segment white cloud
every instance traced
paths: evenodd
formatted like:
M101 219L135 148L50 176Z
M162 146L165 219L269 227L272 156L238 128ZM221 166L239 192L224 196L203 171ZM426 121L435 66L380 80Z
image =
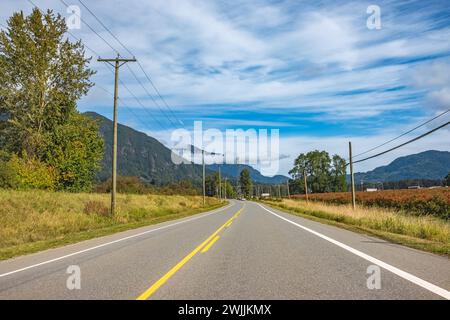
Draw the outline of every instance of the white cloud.
M430 105L433 109L440 111L441 110L446 110L450 108L450 62L436 62L426 66L422 66L413 72L413 83L420 89L425 91Z
M406 113L397 122L406 124L421 115L430 116L450 106L450 65L448 61L434 62L419 59L450 53L450 28L438 17L431 16L446 8L422 2L413 2L399 8L395 1L381 1L382 15L382 30L375 31L366 29L366 10L368 3L356 2L338 3L304 3L288 2L275 4L267 1L232 1L154 0L115 1L113 7L106 0L86 2L90 7L137 57L179 117L199 113L199 118L213 115L223 120L222 125L269 125L253 116L253 111L288 112L319 112L322 124L332 123L374 121L382 122L386 113L409 111L417 116ZM285 138L286 152L292 155L315 148L345 152L348 138L334 137L308 137ZM111 49L84 25L82 29L72 31L103 56L115 55ZM149 110L160 116L158 109L131 76L126 68L121 68L121 78ZM355 132L354 141L356 147L374 145L400 133L402 129L397 127L392 133L369 132L371 136L362 136L363 132ZM95 89L81 103L83 110L112 105L112 98L99 89ZM28 13L32 7L25 1L3 0L1 6L0 18L2 22L16 10L25 8ZM104 65L94 61L91 66L99 71L93 80L112 92L113 85L111 75ZM82 17L124 54L128 55L101 27L82 7ZM431 141L428 148L448 148L447 138L441 134L422 140ZM42 8L51 7L65 15L65 9L58 0L35 1ZM247 116L239 121L226 120L229 110L247 111ZM131 107L139 111L139 107L131 96L121 87L119 96ZM157 129L150 133L163 141L168 141L171 132ZM426 143L419 143L401 150L415 152L426 147ZM388 157L365 164L362 168L371 168L386 161ZM142 81L151 89L136 65L131 65ZM141 122L126 121L134 126ZM302 121L318 121L317 117ZM400 86L403 90L388 90ZM417 58L417 63L406 63ZM395 59L403 59L397 65ZM392 60L392 64L382 62Z

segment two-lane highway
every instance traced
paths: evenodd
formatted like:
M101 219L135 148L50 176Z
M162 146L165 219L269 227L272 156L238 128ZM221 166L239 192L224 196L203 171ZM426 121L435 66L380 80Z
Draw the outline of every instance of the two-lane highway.
M450 261L446 258L396 245L374 238L293 216L253 202L232 201L227 207L192 217L121 233L6 261L0 262L0 299L441 299L450 298ZM78 266L80 271L81 289L69 290L66 283L70 274L66 273L68 266ZM367 284L372 281L374 266L380 266L380 289L374 288Z

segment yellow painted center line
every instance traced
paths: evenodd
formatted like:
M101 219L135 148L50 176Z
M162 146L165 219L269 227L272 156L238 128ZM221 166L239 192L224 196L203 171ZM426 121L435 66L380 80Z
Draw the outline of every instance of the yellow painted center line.
M233 221L229 221L225 227L227 228L231 225Z
M245 207L245 203L244 206L237 212L211 235L203 242L192 251L171 269L162 277L157 281L149 288L139 296L138 295L137 300L146 300L157 290L169 279L184 265L190 260L204 247L222 231L226 226L229 223L239 215ZM212 241L208 246L210 247L217 239Z
M202 253L204 253L208 251L212 246L220 237L218 234L214 239L210 241L208 245L205 246L201 252Z

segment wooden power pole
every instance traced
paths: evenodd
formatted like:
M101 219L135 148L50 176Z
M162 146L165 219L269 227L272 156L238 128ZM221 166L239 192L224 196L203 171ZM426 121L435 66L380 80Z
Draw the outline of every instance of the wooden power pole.
M219 190L218 194L219 196L219 200L222 200L222 191L221 176L221 169L219 164L219 177L218 175L219 183Z
M355 185L353 169L352 149L351 141L350 143L349 141L349 162L350 166L351 184L352 203L353 210L356 206Z
M113 123L113 137L112 160L112 177L111 200L111 215L114 215L116 210L116 205L117 173L117 126L118 92L119 70L121 66L128 62L136 62L136 58L128 59L120 58L119 54L116 58L112 59L98 59L99 62L106 62L113 66L115 70L115 77L114 100Z
M224 188L224 198L226 201L227 197L227 177L225 177Z
M305 193L306 201L309 202L308 195L308 188L307 183L306 170L303 171L304 181L304 185Z
M290 195L289 184L289 180L287 180L286 183L287 191L287 195L289 199L291 198Z
M204 207L206 203L205 202L206 191L205 182L205 162L204 155L204 151L202 148L202 175L203 193L203 205Z

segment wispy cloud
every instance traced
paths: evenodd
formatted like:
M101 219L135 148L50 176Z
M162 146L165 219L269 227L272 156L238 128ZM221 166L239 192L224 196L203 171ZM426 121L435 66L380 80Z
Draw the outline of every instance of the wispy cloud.
M336 140L361 139L368 146L381 141L389 131L394 135L401 130L450 106L450 8L444 1L376 1L381 9L381 30L370 30L366 27L367 7L373 3L357 1L312 1L308 2L257 0L236 1L150 0L116 1L113 7L105 0L89 2L89 6L138 58L177 115L191 127L193 120L203 120L218 128L261 126L281 128L282 141L287 143L286 151L293 157L306 146L313 148L332 149ZM141 106L122 87L120 92L121 100L141 118L137 121L123 105L120 111L121 119L168 142L171 124L125 68L121 70L121 78L138 97L149 111L141 110ZM80 104L80 110L96 110L108 116L111 97L99 89L94 89ZM80 30L72 31L103 56L114 55L110 48L85 26ZM29 12L32 8L24 1L6 0L1 3L0 20L4 21L15 10L23 9ZM103 87L112 88L112 77L106 66L93 61L92 67L99 71L93 80ZM119 49L121 48L88 13L82 10L82 17ZM65 9L58 0L35 1L43 8L52 8L66 15ZM131 65L143 82L148 83L136 66ZM449 143L440 139L441 148L450 149ZM409 153L422 148L418 145L404 150ZM317 142L316 146L302 143L306 140ZM163 123L165 128L159 128L154 118Z

